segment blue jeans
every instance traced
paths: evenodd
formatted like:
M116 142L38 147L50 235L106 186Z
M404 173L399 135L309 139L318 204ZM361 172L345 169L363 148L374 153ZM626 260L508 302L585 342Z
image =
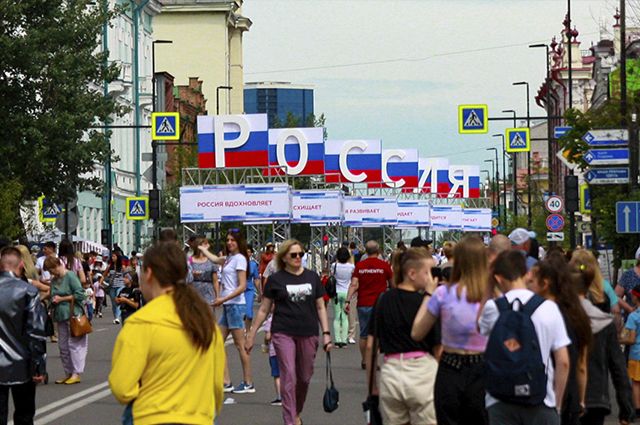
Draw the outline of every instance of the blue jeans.
M358 317L360 329L360 338L367 339L368 335L369 322L373 308L374 307L357 307Z
M112 311L115 319L121 320L121 312L120 307L115 301L115 299L119 294L123 287L110 287L109 290L109 295L111 302Z
M122 425L133 425L133 423L132 406L133 402L127 405L124 410L121 419L122 421Z
M223 306L223 312L218 324L222 327L226 328L230 330L239 329L244 329L244 316L246 312L246 304L228 304Z

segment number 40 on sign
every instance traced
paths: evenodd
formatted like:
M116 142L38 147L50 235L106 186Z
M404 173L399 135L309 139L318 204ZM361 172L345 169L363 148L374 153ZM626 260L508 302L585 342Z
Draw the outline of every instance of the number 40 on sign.
M562 211L563 207L563 201L561 197L557 196L553 195L555 196L551 196L546 200L545 205L547 210L551 213L558 213Z

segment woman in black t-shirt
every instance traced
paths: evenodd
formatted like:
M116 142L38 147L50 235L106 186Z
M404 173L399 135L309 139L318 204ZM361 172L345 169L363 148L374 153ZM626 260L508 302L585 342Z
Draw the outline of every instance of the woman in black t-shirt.
M331 350L331 335L323 296L325 292L318 275L302 266L303 247L301 243L295 240L287 240L281 245L276 258L279 271L269 277L265 286L261 305L250 330L247 334L245 348L249 354L253 346L256 332L266 318L274 303L274 310L271 328L272 338L280 371L283 417L285 425L299 425L303 423L300 418L313 372L314 361L318 346L318 321L322 329L324 351Z
M415 317L425 297L437 288L431 274L431 268L436 264L425 248L411 248L404 252L398 251L393 256L394 281L400 283L381 295L372 312L367 343L367 376L373 376L375 389L375 365L371 364L373 346L375 337L379 342L380 353L384 355L384 362L380 372L379 393L380 410L384 423L421 424L436 424L434 400L434 387L437 370L437 362L433 355L435 347L440 344L439 337L439 326L435 326L422 341L414 341L411 336L411 331Z

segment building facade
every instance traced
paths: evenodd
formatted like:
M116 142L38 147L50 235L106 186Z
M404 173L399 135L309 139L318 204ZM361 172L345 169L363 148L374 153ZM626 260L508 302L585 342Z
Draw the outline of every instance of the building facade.
M124 13L116 17L103 31L103 49L109 50L109 61L117 63L121 70L119 77L105 88L105 94L115 96L119 104L127 108L127 112L122 116L113 116L110 143L116 160L110 164L111 170L102 164L96 164L95 174L105 180L105 193L102 197L90 192L82 192L78 194L78 224L76 235L81 239L101 243L102 229L110 231L112 243L117 244L127 253L135 249L139 249L149 242L151 234L147 221L132 221L127 219L126 197L146 195L151 187L149 180L142 175L142 154L151 152L151 141L149 129L139 127L149 124L152 110L152 46L153 36L152 21L160 13L161 5L157 0L150 0L142 6L130 8ZM111 9L123 1L109 1Z
M244 81L243 70L243 53L242 42L244 32L249 30L252 22L241 14L242 0L161 0L162 12L154 21L154 40L171 40L171 44L156 47L156 71L165 71L173 75L177 86L188 86L190 77L196 77L203 81L203 95L210 102L209 109L211 113L221 113L240 114L244 113L243 90Z
M307 121L314 115L314 91L313 86L294 84L287 82L251 82L244 85L244 101L246 113L267 113L270 126L277 127L287 122L288 116L291 113L300 126L314 126Z

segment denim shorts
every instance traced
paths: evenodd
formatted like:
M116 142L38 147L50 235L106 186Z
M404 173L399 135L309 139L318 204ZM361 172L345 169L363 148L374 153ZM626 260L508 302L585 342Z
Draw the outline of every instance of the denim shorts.
M369 331L369 322L373 308L374 307L357 307L358 316L360 331L360 338L367 338Z
M223 312L221 318L220 316L219 325L230 330L239 329L244 329L244 317L246 310L246 304L229 304L227 305L223 305Z
M278 361L276 356L271 356L270 355L269 360L271 371L271 376L275 378L280 376Z

